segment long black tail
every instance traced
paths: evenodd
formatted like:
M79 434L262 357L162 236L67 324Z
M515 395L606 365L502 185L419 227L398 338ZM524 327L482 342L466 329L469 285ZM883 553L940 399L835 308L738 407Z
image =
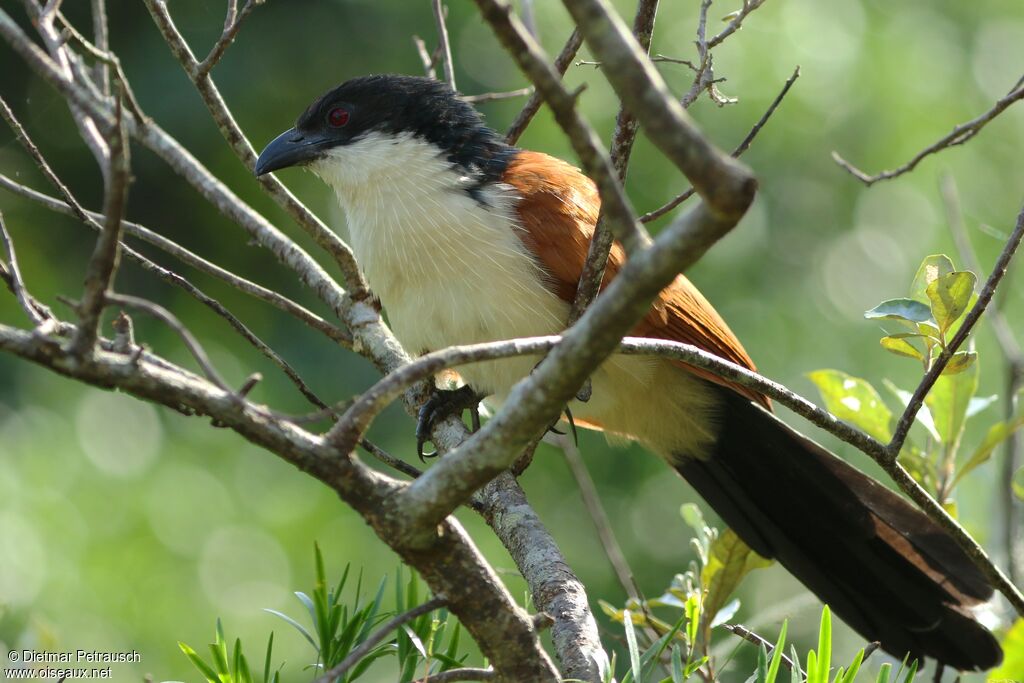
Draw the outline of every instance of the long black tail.
M930 657L959 670L988 669L998 664L1003 654L993 635L971 617L970 608L989 598L994 591L958 545L937 525L903 499L743 397L722 388L724 402L721 430L712 456L704 460L682 458L675 467L738 535L760 555L775 558L866 639L880 641L885 650L896 656Z

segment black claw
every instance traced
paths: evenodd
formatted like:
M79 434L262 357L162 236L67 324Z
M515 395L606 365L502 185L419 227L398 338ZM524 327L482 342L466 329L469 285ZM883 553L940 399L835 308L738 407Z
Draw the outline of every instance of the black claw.
M565 414L569 423L571 430L573 436L574 444L578 446L578 435L577 430L572 413L569 407L567 405L565 408Z
M466 409L474 409L474 426L478 428L479 424L479 416L476 412L476 408L482 398L470 386L464 386L454 390L445 390L439 389L419 410L416 430L417 446L417 454L421 461L438 455L436 450L429 453L424 452L424 444L429 441L434 425L449 416L459 414Z

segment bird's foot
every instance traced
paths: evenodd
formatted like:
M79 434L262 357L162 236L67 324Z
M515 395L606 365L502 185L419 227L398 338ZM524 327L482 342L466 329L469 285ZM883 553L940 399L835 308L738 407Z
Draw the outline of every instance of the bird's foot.
M483 397L466 384L458 389L451 390L445 389L437 389L433 396L419 410L416 432L417 444L417 454L421 461L437 455L436 450L426 454L423 449L426 442L430 440L430 436L434 425L450 416L461 414L463 410L470 409L473 413L473 427L474 431L479 428L479 417L478 406Z

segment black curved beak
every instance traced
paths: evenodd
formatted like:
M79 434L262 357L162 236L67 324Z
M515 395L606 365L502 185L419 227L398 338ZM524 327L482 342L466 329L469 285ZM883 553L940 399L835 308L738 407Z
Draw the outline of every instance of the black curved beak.
M255 175L259 176L288 167L307 164L319 158L321 151L329 142L317 134L305 134L293 128L281 134L268 144L259 156L254 168Z

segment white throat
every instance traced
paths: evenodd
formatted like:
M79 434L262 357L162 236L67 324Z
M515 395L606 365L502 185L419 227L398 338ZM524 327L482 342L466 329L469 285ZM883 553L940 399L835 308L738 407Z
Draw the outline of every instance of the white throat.
M396 335L411 354L448 346L562 331L568 306L544 286L544 274L518 236L512 188L498 183L477 184L477 180L460 172L435 145L414 136L373 133L349 145L336 148L310 168L335 190L347 217L352 247L374 292L380 297ZM525 359L525 372L519 372L522 362L500 364L511 369L501 377L470 381L483 390L502 392L531 369L538 359Z

